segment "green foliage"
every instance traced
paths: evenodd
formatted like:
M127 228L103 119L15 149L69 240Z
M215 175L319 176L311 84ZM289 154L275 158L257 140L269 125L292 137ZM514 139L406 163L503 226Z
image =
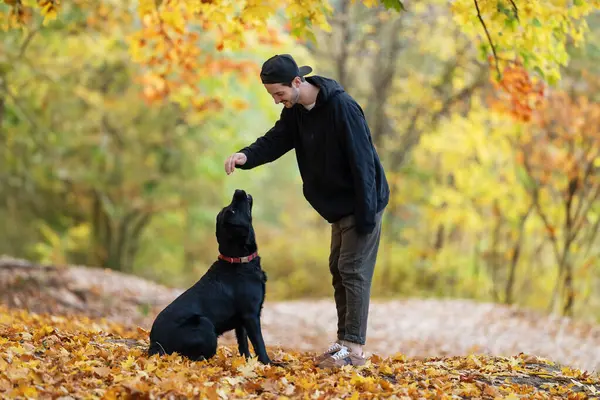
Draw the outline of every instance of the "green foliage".
M406 11L406 9L402 1L400 0L382 0L382 4L387 8L389 9L393 9L397 11Z

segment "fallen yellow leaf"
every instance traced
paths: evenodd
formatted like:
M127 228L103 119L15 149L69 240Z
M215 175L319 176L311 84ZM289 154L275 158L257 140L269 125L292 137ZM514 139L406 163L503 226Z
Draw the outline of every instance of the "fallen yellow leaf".
M105 367L94 367L92 370L94 373L103 378L107 377L111 372L109 368L104 366Z

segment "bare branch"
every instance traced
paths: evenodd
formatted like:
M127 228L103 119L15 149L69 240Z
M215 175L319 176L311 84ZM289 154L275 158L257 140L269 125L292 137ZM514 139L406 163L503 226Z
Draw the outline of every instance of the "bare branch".
M585 217L588 213L590 209L596 202L596 201L600 196L600 185L598 185L592 195L588 200L588 201L580 215L578 215L577 219L573 219L575 225L573 229L572 228L572 233L570 239L574 240L582 227L584 222L586 218ZM580 205L584 202L583 196L580 201Z
M0 89L5 93L7 97L11 99L16 108L25 119L38 131L42 131L42 129L38 123L25 109L20 103L16 97L10 90L8 86L5 81L2 81L0 85ZM47 131L44 128L43 131Z
M532 196L535 208L538 214L542 220L547 230L550 234L550 239L552 244L553 250L556 260L560 260L560 250L557 238L547 216L544 212L539 201L539 195L540 189L537 183L534 183L535 187L532 192ZM524 167L528 175L535 181L533 173L529 164L525 157Z
M509 0L513 8L513 10L515 14L515 18L520 22L519 16L518 9L514 1L515 0Z
M440 120L449 113L453 105L466 99L470 96L484 83L484 79L486 75L485 70L481 69L479 75L472 84L463 88L463 89L447 98L442 105L441 109L434 113L431 117L430 129L434 129ZM411 117L411 123L407 130L404 137L405 141L400 152L395 155L394 160L394 168L399 167L403 162L406 156L413 147L417 145L420 139L421 132L417 131L416 127L420 116L429 110L419 107ZM434 91L440 90L437 86ZM452 65L448 68L454 68ZM439 84L444 85L443 82Z
M600 217L598 217L595 222L591 229L589 231L586 236L587 246L585 253L584 258L587 258L589 255L593 245L595 244L595 239L600 231Z
M498 75L501 75L500 68L499 70L498 58L495 46L491 38L490 34L484 21L481 15L481 14L477 0L473 0L477 11L477 15L483 27L490 45L491 46L495 61L495 65Z
M375 13L371 16L365 18L375 18L375 22L371 25L373 25L372 33L368 33L363 35L360 41L353 47L358 51L362 51L366 48L366 44L367 40L368 40L376 35L380 30L383 24L383 22L379 17L378 19Z
M30 31L29 32L22 45L21 45L19 53L17 57L18 59L22 58L27 48L31 42L36 33L38 32L40 28L36 26L36 28Z
M536 212L541 219L550 235L550 240L554 256L559 265L558 275L549 306L550 311L556 302L556 299L563 276L564 264L563 260L566 253L566 249L563 250L562 257L561 254L560 247L552 225L551 225L547 215L542 208L539 199L539 194L540 190L539 186L535 180L531 167L525 158L524 163L524 167L529 177L531 177L534 182L534 188L531 193ZM526 154L526 149L523 150Z
M594 171L594 159L598 156L598 151L596 151L593 157L589 157L590 161L587 163L585 172L582 180L581 181L582 190L580 196L577 208L573 217L573 221L577 224L580 219L584 219L589 209L589 208L598 196L598 190L589 200L588 206L582 214L584 200L586 199L585 192L592 192L584 189L589 186L585 183L591 178Z

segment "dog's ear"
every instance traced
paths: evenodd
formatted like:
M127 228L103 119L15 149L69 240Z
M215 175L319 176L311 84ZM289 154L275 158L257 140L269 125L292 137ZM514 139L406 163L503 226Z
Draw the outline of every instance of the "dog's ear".
M218 238L221 229L222 221L221 223L223 211L222 211L217 214L215 222L215 234Z

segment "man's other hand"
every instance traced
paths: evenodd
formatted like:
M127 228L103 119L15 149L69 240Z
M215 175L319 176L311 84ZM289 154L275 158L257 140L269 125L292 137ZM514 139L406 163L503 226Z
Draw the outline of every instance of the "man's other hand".
M229 156L225 162L225 170L227 174L228 175L229 175L234 172L236 164L237 165L243 165L247 162L247 158L245 154L241 153L235 153L230 156Z

